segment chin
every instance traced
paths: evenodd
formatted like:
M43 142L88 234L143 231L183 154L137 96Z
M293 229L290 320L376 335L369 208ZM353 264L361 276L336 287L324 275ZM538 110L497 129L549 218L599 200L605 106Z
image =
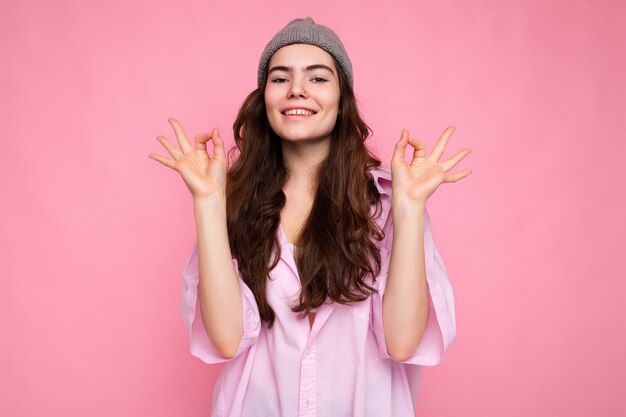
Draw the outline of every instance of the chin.
M315 141L323 140L330 137L330 133L326 134L310 133L293 133L295 132L287 133L285 132L284 134L278 133L278 135L281 139L292 142Z

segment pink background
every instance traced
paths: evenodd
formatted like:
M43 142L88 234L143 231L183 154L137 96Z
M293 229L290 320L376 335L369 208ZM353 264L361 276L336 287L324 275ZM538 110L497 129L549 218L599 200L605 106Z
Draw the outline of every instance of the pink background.
M624 293L626 233L623 177L626 53L626 3L618 1L447 1L375 2L264 2L141 1L95 2L4 1L0 9L0 95L1 161L0 416L208 416L213 382L220 368L207 366L191 355L180 313L181 269L196 236L190 195L179 175L146 156L153 152L168 155L155 138L161 133L176 142L167 118L177 117L190 137L217 126L231 143L234 117L244 97L255 88L258 59L266 42L292 18L309 16L335 30L343 40L355 68L355 89L363 114L375 133L370 143L386 162L403 127L428 144L428 152L447 125L457 126L444 157L467 146L474 150L454 171L470 167L474 173L456 184L443 184L428 203L437 242L443 255L456 295L458 335L441 365L425 369L418 416L624 416L626 349Z

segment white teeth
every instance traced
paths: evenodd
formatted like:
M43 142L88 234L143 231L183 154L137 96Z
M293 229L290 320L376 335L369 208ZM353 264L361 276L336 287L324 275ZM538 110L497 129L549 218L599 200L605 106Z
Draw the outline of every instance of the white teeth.
M304 115L309 116L314 114L314 112L308 110L302 109L291 109L284 112L285 115Z

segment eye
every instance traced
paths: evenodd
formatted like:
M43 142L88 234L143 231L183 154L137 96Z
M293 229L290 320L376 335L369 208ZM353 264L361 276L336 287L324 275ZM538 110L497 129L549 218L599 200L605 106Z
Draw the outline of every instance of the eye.
M320 83L327 82L327 80L321 77L317 77L313 78L313 81L317 83Z
M284 78L277 78L272 80L273 83L282 83L284 81L288 81Z

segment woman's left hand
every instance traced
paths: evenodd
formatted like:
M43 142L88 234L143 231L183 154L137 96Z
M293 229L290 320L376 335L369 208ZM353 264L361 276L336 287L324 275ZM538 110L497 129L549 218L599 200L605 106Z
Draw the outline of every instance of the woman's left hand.
M412 203L418 205L425 205L426 201L442 182L455 182L472 173L469 168L455 175L447 172L472 151L466 148L445 161L438 162L455 128L451 125L442 133L431 154L427 158L425 154L426 148L425 143L409 137L408 131L403 129L400 140L396 144L391 163L393 198L396 203ZM412 161L408 163L403 159L408 143L414 148Z

